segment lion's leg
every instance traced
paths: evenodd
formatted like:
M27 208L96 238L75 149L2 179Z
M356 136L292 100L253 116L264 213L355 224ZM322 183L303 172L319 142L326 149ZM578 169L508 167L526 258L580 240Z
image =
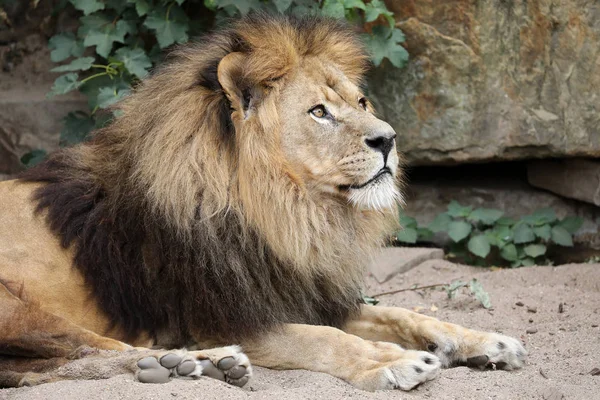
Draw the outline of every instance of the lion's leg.
M326 373L342 379L361 389L370 390L399 388L408 390L423 382L435 378L441 366L438 358L426 352L405 350L394 344L368 341L331 327L294 324L287 324L281 328L247 342L243 343L244 350L254 365L278 369L303 369Z
M358 318L349 321L343 329L347 332L369 340L382 341L396 343L408 349L425 350L437 355L445 366L460 365L466 365L479 367L488 366L495 368L508 370L523 367L527 353L520 341L514 338L495 333L477 331L465 328L458 325L440 321L435 318L415 313L405 309L395 307L363 306L361 314Z
M124 350L132 348L126 344L116 340L104 337L80 327L62 318L41 310L36 304L26 302L11 293L6 286L0 283L0 354L18 356L46 358L71 356L80 346L87 346L99 349L110 350Z

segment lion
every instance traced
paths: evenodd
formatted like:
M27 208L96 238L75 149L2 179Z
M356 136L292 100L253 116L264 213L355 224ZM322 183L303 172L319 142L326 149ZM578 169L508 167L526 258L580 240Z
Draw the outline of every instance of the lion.
M253 365L277 369L303 369L331 374L363 390L398 389L408 390L439 375L440 368L462 363L508 370L524 366L526 352L519 340L495 333L475 331L400 308L362 305L361 288L364 270L393 227L401 196L402 170L392 127L375 116L373 108L361 89L369 59L355 32L339 21L315 17L303 18L254 14L202 39L174 49L164 63L117 105L120 114L111 124L95 131L88 142L52 153L44 162L0 186L0 387L32 385L64 379L98 379L128 372L144 383L163 383L176 378L193 379L206 376L242 386L251 378Z

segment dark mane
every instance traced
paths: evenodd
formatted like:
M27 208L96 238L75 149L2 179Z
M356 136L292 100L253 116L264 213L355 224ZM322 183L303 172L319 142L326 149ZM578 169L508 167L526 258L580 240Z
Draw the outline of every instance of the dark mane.
M156 131L162 117L148 104L143 115L137 115L137 129L129 128L129 120L121 121L97 131L89 143L56 152L41 164L24 172L19 178L25 181L43 183L33 194L39 212L46 213L48 226L60 238L62 247L74 249L74 266L82 272L99 304L115 325L123 329L131 339L145 330L155 337L169 337L163 345L182 346L191 340L191 332L234 340L257 334L284 322L339 326L358 309L360 294L358 283L353 281L345 286L331 285L327 276L316 275L308 279L285 261L278 259L259 233L247 226L237 213L224 210L208 218L197 218L191 222L191 240L183 240L166 215L156 212L135 173L129 141L146 140ZM217 130L221 141L230 142L235 136L227 100L218 82L216 71L219 60L230 51L252 51L234 28L203 38L202 42L180 47L172 60L149 79L149 84L130 96L134 101L143 102L146 96L152 95L152 83L172 73L200 65L202 69L194 71L195 89L193 81L183 84L186 90L202 90L198 94L208 106L198 111L206 114L203 120L190 123L190 130L210 126ZM310 37L312 30L325 26L347 38L353 37L347 28L336 22L317 19L297 19L259 15L245 20L241 26L263 23L267 20L285 21L297 31L297 35ZM203 53L202 64L192 64L185 56ZM206 193L201 190L196 194L199 205ZM162 158L163 165L177 161Z

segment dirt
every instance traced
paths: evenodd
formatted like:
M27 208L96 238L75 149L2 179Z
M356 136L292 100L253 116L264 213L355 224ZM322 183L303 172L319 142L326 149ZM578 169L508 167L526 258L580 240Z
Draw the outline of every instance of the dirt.
M440 260L431 260L380 285L371 277L367 277L367 293L372 295L396 289L445 283L458 279L466 281L476 277L491 297L493 309L485 309L465 291L450 300L441 289L409 291L381 297L381 304L400 306L473 328L500 332L520 338L524 341L530 354L527 366L520 371L481 371L460 367L444 370L436 380L427 383L410 392L382 391L371 393L357 390L340 380L324 374L305 371L278 371L256 368L254 377L242 390L208 378L195 381L175 380L167 384L155 385L136 383L127 375L99 381L66 381L25 388L0 390L0 399L45 399L78 400L85 396L86 400L103 399L280 399L292 400L301 399L542 399L597 399L600 379L596 372L600 366L600 264L583 264L554 267L537 267L495 271L453 264Z

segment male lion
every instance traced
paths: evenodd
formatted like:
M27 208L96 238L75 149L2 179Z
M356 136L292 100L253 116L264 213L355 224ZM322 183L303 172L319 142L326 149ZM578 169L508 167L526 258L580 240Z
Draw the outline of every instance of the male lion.
M329 373L365 390L400 388L406 391L436 376L440 367L461 363L507 369L522 367L526 353L519 340L493 333L478 332L398 308L361 305L360 289L364 266L381 243L399 198L400 169L391 126L375 117L359 86L368 60L355 35L341 23L326 19L255 15L235 23L233 27L172 51L170 59L118 106L122 113L110 126L97 130L89 142L56 152L40 165L25 172L20 179L0 184L0 386L30 385L62 379L104 378L130 371L140 382L165 382L174 377L212 376L242 387L251 376L250 364L281 369L304 369ZM155 348L188 348L170 351Z

